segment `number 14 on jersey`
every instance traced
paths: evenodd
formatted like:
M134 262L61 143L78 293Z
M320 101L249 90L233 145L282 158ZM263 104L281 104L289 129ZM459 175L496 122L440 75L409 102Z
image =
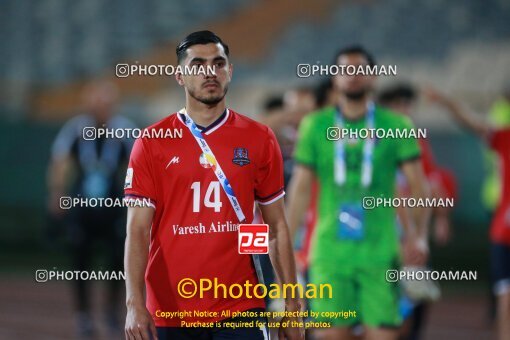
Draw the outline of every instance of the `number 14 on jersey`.
M214 208L214 212L219 212L222 206L222 203L220 199L220 183L217 181L212 181L207 188L204 195L202 200L201 182L192 182L191 188L193 191L193 212L200 212L202 205L201 203L203 202L203 207L208 208Z

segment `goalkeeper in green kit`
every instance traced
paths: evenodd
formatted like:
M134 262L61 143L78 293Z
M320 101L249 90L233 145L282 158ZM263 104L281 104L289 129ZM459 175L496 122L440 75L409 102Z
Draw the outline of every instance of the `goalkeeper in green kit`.
M333 298L315 299L310 301L310 309L315 312L356 311L356 317L331 319L319 318L315 321L330 321L333 327L313 330L314 339L349 339L352 327L360 324L365 326L365 339L395 339L401 322L398 307L399 296L398 281L386 271L399 269L401 254L406 265L424 265L428 256L427 228L428 213L425 208L413 208L413 227L404 231L404 242L402 253L396 222L395 209L391 207L373 206L374 199L381 198L387 201L396 197L396 174L399 169L406 178L411 190L411 197L426 198L426 183L420 161L420 149L416 138L384 138L380 138L379 130L391 135L397 130L408 131L414 127L408 118L375 106L372 102L372 92L376 76L337 74L332 79L338 97L337 106L327 107L304 118L299 129L299 134L294 156L296 164L289 188L289 200L288 213L292 237L301 225L310 200L311 187L315 178L319 185L317 220L311 246L309 279L312 284L332 284ZM372 56L361 47L349 47L338 52L335 62L339 65L374 66L375 62ZM378 129L377 138L352 138L368 135L359 131ZM338 133L343 130L351 132L346 136ZM333 127L341 130L332 131Z

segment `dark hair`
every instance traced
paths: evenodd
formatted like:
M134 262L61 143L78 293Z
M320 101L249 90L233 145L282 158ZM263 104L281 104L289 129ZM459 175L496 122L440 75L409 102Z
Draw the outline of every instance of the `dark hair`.
M398 83L393 85L386 88L379 93L378 99L378 103L382 105L388 105L398 100L405 100L410 102L414 101L417 97L416 91L412 85L407 83Z
M264 109L266 112L269 111L280 109L282 109L284 104L283 101L283 96L281 95L277 95L279 96L274 96L267 99L264 104Z
M194 32L185 37L179 44L176 49L177 61L180 63L186 56L186 50L190 47L194 45L200 44L219 43L224 49L225 53L228 58L229 54L229 48L216 34L212 32L207 30L200 31Z
M368 52L365 48L359 45L351 45L353 46L348 46L341 49L336 53L335 59L333 64L335 64L338 62L338 58L343 55L352 54L360 54L364 56L367 60L369 66L371 66L371 67L376 65L376 63L375 59L372 54Z

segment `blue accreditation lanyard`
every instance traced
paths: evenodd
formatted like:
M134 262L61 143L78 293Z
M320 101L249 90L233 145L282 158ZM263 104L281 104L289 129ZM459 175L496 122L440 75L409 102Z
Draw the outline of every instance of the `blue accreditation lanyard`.
M100 141L96 140L88 140L80 139L78 143L79 155L79 161L85 173L93 172L99 168L101 168L108 174L113 173L117 167L122 146L121 142L114 139L106 139L104 140L100 150L101 154L99 156L96 145Z
M105 197L108 193L110 186L109 177L114 174L118 165L122 147L121 141L110 138L102 141L99 153L96 145L101 142L97 140L90 140L80 139L78 142L78 158L84 174L82 192L85 197ZM106 124L115 126L115 121L111 120Z
M373 167L373 156L375 141L373 138L369 138L364 142L361 175L361 183L364 188L369 187L372 181ZM345 139L341 138L335 141L335 154L334 175L336 185L341 185L345 184L347 175L345 156ZM375 128L375 105L369 102L366 117L366 128L371 129ZM335 121L338 128L343 129L345 124L340 110L338 107L335 116Z
M235 195L234 191L229 182L219 163L208 145L201 132L198 128L194 122L187 113L185 107L180 111L185 117L185 124L188 128L194 137L202 151L206 159L209 163L214 171L217 178L229 200L238 218L241 223L245 222L245 218L246 219L239 202Z

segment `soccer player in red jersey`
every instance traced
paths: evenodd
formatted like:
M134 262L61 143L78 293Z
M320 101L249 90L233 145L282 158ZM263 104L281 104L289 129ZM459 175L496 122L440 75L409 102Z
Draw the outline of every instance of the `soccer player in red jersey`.
M198 287L202 279L216 280L228 288L232 285L259 284L252 256L238 253L238 223L252 223L254 203L258 202L264 220L269 226L269 252L276 274L282 283L296 284L295 264L286 220L284 216L282 156L274 135L269 128L226 107L225 96L231 79L233 67L229 60L229 48L219 37L207 30L189 34L176 49L179 64L185 66L215 66L214 74L176 75L177 82L185 89L186 107L148 128L182 131L182 138L138 139L134 145L126 178L125 196L149 199L151 207L128 207L127 236L125 254L127 313L125 330L127 339L267 339L266 327L241 328L221 327L186 327L186 322L220 323L229 318L222 312L256 312L265 309L264 299L243 295L237 298L223 296L223 290L218 288L219 297L211 290L203 292L203 297L186 298L180 294L193 292L192 279ZM279 334L290 339L303 339L304 328L280 328ZM286 297L286 310L293 312L301 309L297 298ZM164 317L173 312L192 312L178 317ZM196 316L195 311L206 312L206 317ZM290 321L300 321L300 318L285 318Z
M498 129L468 114L464 108L456 101L430 88L423 91L429 100L442 106L462 125L468 128L486 141L491 149L498 154L500 161L502 185L502 195L490 228L491 254L491 273L494 293L497 298L497 310L498 340L510 339L510 128Z

